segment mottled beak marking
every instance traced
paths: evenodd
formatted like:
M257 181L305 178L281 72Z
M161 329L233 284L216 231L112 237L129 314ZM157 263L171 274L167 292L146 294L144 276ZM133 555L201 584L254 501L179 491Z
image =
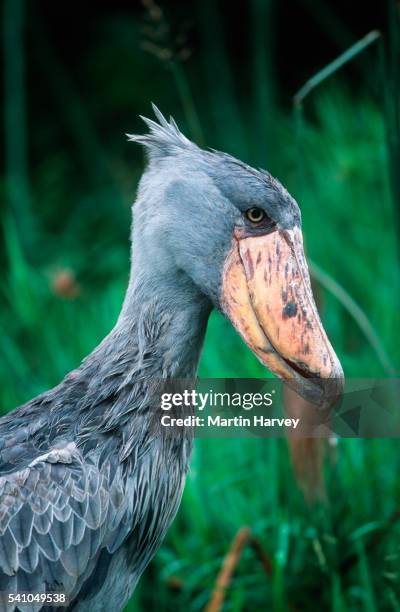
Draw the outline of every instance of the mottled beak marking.
M330 406L341 394L343 383L343 371L321 323L313 297L308 269L304 254L301 229L296 227L289 230L277 230L260 236L249 236L236 230L232 245L224 266L222 289L222 302L223 310L242 337L261 362L285 381L304 398L322 407Z

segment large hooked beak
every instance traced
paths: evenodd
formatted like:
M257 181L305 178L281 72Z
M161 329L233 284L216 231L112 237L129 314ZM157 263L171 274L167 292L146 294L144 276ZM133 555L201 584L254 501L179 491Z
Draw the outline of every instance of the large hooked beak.
M277 229L267 234L250 236L237 228L224 268L222 288L222 306L225 313L248 345L263 364L285 381L302 397L322 408L329 407L341 394L344 379L342 368L322 326L313 297L308 269L304 255L302 235L300 228Z

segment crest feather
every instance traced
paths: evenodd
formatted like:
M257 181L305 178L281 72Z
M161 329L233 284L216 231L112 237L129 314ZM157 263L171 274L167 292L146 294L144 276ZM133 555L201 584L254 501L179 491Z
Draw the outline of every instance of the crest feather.
M197 147L181 133L174 119L171 116L169 122L154 103L152 103L152 108L157 121L140 115L140 117L149 128L149 132L142 135L127 134L128 140L138 143L146 147L148 155L150 160L158 159L177 154L181 149L191 149Z

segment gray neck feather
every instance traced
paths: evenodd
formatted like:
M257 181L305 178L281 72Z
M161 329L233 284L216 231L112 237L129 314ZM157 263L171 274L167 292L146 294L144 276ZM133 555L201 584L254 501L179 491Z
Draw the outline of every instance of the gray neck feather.
M90 439L94 430L98 433L115 432L121 441L119 445L122 458L128 457L139 440L138 427L147 432L155 413L154 408L159 408L160 386L163 380L193 378L196 373L211 305L185 273L157 257L157 245L147 253L140 240L135 240L133 251L133 264L128 288L120 316L114 328L104 340L66 380L66 390L75 406L76 425L77 435L83 439ZM86 390L82 395L83 384Z
M199 291L185 273L176 270L167 275L157 275L152 268L152 262L148 259L148 263L141 268L139 263L133 266L130 282L121 313L113 333L120 337L123 344L127 338L134 353L134 368L144 368L149 376L165 378L192 376L196 373L201 349L211 306L208 300Z

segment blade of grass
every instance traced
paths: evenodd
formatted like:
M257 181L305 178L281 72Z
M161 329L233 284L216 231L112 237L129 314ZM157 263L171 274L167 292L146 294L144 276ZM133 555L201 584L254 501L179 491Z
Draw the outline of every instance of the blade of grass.
M34 225L31 207L31 200L28 171L27 147L26 136L27 132L26 119L25 73L24 48L23 34L25 6L24 0L5 0L3 11L4 61L4 121L6 180L7 194L11 209L18 225L20 236L26 246L32 245Z
M225 557L221 568L216 580L214 591L206 608L206 612L219 612L222 608L224 601L226 592L230 584L237 565L240 559L243 549L248 542L251 534L250 529L246 527L242 527L237 533Z
M252 144L257 153L257 163L268 166L268 150L272 148L271 128L273 123L272 118L274 111L275 85L276 81L272 74L273 55L272 50L274 46L272 41L273 33L272 22L273 0L251 0L252 34L250 38L252 44L252 69L253 74L252 83L254 103L254 126L256 137Z
M286 592L285 571L288 558L290 528L288 522L284 519L278 528L277 543L275 554L275 558L273 578L273 595L274 609L283 612L288 609L286 598Z
M389 588L388 589L388 597L394 612L400 612L400 604L397 596L393 589Z
M347 63L351 61L373 43L380 38L381 35L379 31L373 30L360 40L357 42L318 72L303 85L293 97L293 102L295 106L301 105L306 97L318 86Z
M175 82L176 87L185 115L186 120L193 137L200 146L205 146L205 141L199 118L195 106L191 90L186 76L181 64L175 61L171 61L169 65Z
M346 608L343 597L342 592L342 587L340 577L335 571L332 576L332 581L331 585L332 593L332 606L331 608L332 612L345 612Z
M383 43L380 45L381 57L381 64L383 68L382 82L386 85L381 88L382 92L385 111L387 146L389 161L389 170L393 201L393 206L396 218L398 231L398 235L400 235L400 175L399 171L400 163L400 21L397 8L394 1L390 0L389 5L389 25L388 48L386 54ZM400 238L398 241L398 253L400 257Z
M147 34L142 43L142 48L158 59L163 64L169 69L175 82L176 89L182 106L189 129L194 140L203 147L205 143L204 136L199 118L196 109L190 85L189 83L182 64L183 59L182 54L175 50L176 40L172 34L173 29L170 22L171 16L167 17L163 7L153 0L142 0L142 4L145 10L145 16L150 26L147 30Z
M386 373L390 375L396 375L396 370L387 353L375 329L362 309L341 285L314 262L309 260L310 275L337 299L358 325L373 350Z
M368 561L364 546L362 541L360 539L358 546L359 571L360 575L360 580L364 590L364 610L367 612L376 612L377 608L375 600L373 585L371 578Z
M215 132L219 141L232 151L247 156L248 152L245 132L237 103L232 72L225 45L220 13L216 2L200 2L199 7L199 21L204 47L205 72L209 84L208 88L211 93L209 100L211 109L214 115Z

